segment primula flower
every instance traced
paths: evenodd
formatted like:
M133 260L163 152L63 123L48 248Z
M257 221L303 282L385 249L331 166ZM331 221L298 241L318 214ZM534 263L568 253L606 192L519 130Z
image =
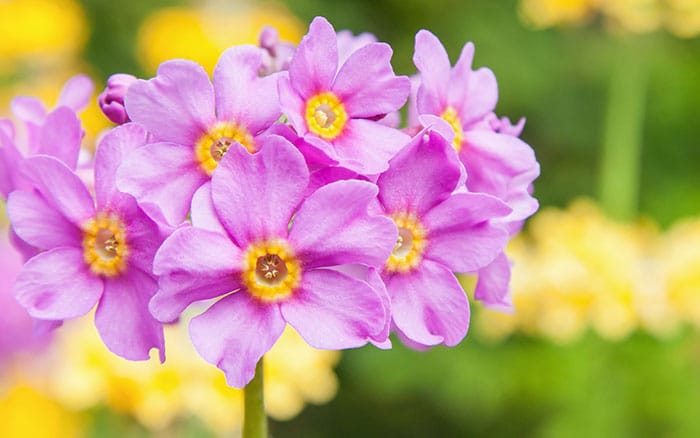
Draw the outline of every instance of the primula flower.
M409 344L434 345L441 343L452 346L460 342L467 333L470 315L467 297L453 272L473 272L489 264L503 248L509 237L504 230L491 224L491 219L509 214L510 208L494 196L472 193L454 193L460 186L461 170L454 152L448 141L435 131L420 134L391 160L389 169L378 177L379 201L385 214L394 221L399 230L398 239L382 273L391 301L393 324L402 336L409 340Z
M324 18L316 17L311 24L308 33L299 45L289 67L288 76L279 80L280 100L285 114L298 134L324 154L342 166L364 175L376 174L386 170L390 158L411 139L400 131L380 124L374 121L402 107L410 91L410 84L407 77L394 75L390 62L392 51L389 45L382 43L369 43L352 52L343 63L339 65L339 51L336 33L331 25Z
M193 227L180 228L166 240L156 256L154 265L161 287L150 303L151 312L162 322L173 321L194 301L223 297L190 323L191 338L196 349L205 359L223 370L230 385L241 388L252 379L256 364L275 342L288 322L313 348L334 349L358 347L370 340L385 341L388 312L379 291L366 282L333 268L339 265L358 264L371 267L380 265L386 260L397 237L395 226L386 217L370 215L367 210L378 194L376 186L366 181L339 181L322 187L307 197L309 173L302 154L282 137L268 136L260 151L252 155L235 143L220 163L212 178L211 195L200 190L193 201Z
M182 222L188 214L192 197L197 189L209 181L220 161L234 142L242 144L249 152L259 150L258 136L281 116L277 91L277 75L257 77L263 61L261 49L251 46L236 46L223 53L213 75L213 86L206 71L194 62L183 60L166 61L159 67L156 77L147 81L140 80L130 86L125 99L126 109L130 119L143 125L155 138L155 142L138 149L126 157L118 176L118 185L120 189L135 196L141 203L150 203L159 207L164 218L171 224L176 225Z
M539 174L539 167L532 148L517 137L520 133L524 119L514 126L506 119L498 119L493 112L498 98L498 89L496 79L492 71L486 68L471 70L475 47L470 43L465 45L458 61L452 69L447 53L438 39L430 32L422 30L416 36L414 62L420 72L421 83L417 90L413 114L418 116L422 124L427 126L436 124L438 117L449 124L452 130L447 137L451 142L468 174L466 185L469 191L493 195L505 202L513 210L505 217L496 218L493 222L512 235L518 232L524 220L537 210L539 204L531 195L533 182ZM502 252L487 266L480 270L475 296L489 306L506 310L511 308L509 284L510 274L510 262Z
M45 250L28 261L18 275L15 287L16 298L33 318L55 320L71 319L85 314L97 304L95 324L107 347L116 354L131 360L148 359L151 347L159 348L164 359L162 326L148 313L147 303L157 289L156 279L151 274L153 257L162 240L158 227L137 205L134 198L115 190L115 173L125 145L142 142L146 134L141 127L130 125L115 129L107 135L98 148L96 159L96 205L87 188L67 166L53 157L38 156L25 159L22 171L35 190L13 192L8 199L8 213L14 230L20 238L32 245Z

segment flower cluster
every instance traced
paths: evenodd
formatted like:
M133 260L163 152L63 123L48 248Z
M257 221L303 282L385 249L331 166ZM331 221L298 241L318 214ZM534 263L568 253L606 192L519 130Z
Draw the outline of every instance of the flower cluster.
M578 25L590 22L598 17L602 18L607 28L614 32L635 33L650 33L663 27L676 36L682 38L692 38L700 34L700 3L694 0L520 0L519 8L521 16L526 23L536 28L546 28L555 26Z
M105 345L114 353L131 360L147 359L153 347L165 358L163 324L175 323L194 302L206 301L203 312L191 320L188 332L200 356L223 370L230 386L243 387L252 379L256 364L289 325L314 349L345 349L370 343L388 349L391 330L410 346L457 345L467 333L470 315L468 300L454 273L478 274L476 298L497 309L510 309L510 264L503 251L507 242L537 208L531 187L540 170L531 147L518 138L524 122L514 125L494 114L498 93L495 76L488 68L472 69L474 46L467 43L454 67L440 41L427 30L417 33L414 60L419 73L413 78L395 75L390 63L392 48L369 35L338 34L324 18L316 18L296 49L278 39L274 31L264 30L261 46L234 46L222 54L211 76L193 61L171 60L161 64L155 77L147 80L116 76L99 99L110 119L123 124L104 135L94 156L94 174L89 177L79 163L81 131L74 113L78 98L31 122L29 148L22 154L22 142L9 121L0 123L0 187L6 200L14 240L28 258L17 278L14 295L34 319L56 323L95 311L95 324ZM399 130L400 110L408 102L408 127Z
M677 333L683 325L700 326L700 254L697 250L700 240L700 220L687 218L662 234L652 222L618 223L605 216L597 205L590 200L580 199L564 210L550 208L539 213L531 222L527 233L517 237L509 246L508 253L516 262L513 274L513 299L517 311L512 316L487 311L480 314L475 322L479 332L487 337L499 339L516 332L543 337L558 343L569 343L579 338L590 328L602 338L613 341L623 340L636 330L642 330L662 339Z

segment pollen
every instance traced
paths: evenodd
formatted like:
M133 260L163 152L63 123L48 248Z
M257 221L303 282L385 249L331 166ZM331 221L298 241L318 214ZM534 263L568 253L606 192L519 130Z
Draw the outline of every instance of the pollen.
M457 112L452 106L448 106L445 111L439 116L448 123L454 132L455 135L452 144L456 151L460 152L462 148L464 138L464 134L462 125Z
M243 283L251 294L263 302L276 302L288 298L299 287L301 280L301 265L286 241L279 239L252 244L248 247L243 258L244 264L242 275Z
M305 115L308 128L311 132L327 140L332 140L338 137L342 132L348 120L348 116L344 106L338 97L333 92L324 92L315 95L307 101Z
M391 254L385 265L386 271L394 273L404 273L409 272L417 267L422 259L426 247L428 242L426 231L414 213L401 212L390 216L398 228L399 232L398 237Z
M126 270L129 251L126 239L125 227L119 217L113 214L105 213L99 213L96 217L86 222L83 226L83 244L84 260L94 274L109 277L117 276Z
M211 176L221 160L235 142L239 143L247 149L251 153L255 152L255 147L253 137L244 127L230 122L216 122L209 131L202 135L195 145L196 158L202 169L210 176Z

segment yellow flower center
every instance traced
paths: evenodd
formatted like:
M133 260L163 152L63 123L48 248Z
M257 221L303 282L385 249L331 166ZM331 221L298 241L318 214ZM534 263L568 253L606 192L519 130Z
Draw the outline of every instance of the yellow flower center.
M428 243L426 231L414 213L409 213L403 212L390 216L398 228L399 232L397 241L385 267L387 271L392 272L406 273L417 267L422 259L423 253Z
M250 245L247 249L244 256L244 267L242 275L243 283L253 296L265 302L275 302L288 298L297 288L301 281L301 265L289 247L286 241L277 239Z
M231 122L217 122L208 132L201 136L195 145L195 151L197 160L204 171L211 177L218 164L234 142L238 142L246 148L251 153L255 152L253 136L243 127Z
M439 116L448 123L454 132L455 135L452 144L456 151L460 152L463 143L464 137L463 129L458 115L456 110L452 107L448 106L446 110Z
M118 276L126 269L129 250L127 245L125 228L118 216L100 212L96 217L86 222L83 226L83 243L84 259L94 274L110 277Z
M307 101L305 115L308 129L315 134L327 140L332 140L338 137L342 132L348 119L348 116L343 104L335 94L331 92L324 92L315 95Z

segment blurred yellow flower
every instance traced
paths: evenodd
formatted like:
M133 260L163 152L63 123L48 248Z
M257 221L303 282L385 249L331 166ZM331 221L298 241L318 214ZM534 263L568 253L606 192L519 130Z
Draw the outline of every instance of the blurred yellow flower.
M591 200L577 200L567 210L545 209L533 218L526 233L517 237L508 248L508 254L513 260L512 284L515 313L509 316L482 309L476 320L476 331L488 339L502 339L517 331L530 335L544 337L558 343L572 342L590 328L606 339L613 341L623 339L635 330L643 329L661 338L674 333L680 322L687 321L700 327L700 250L700 221L682 223L663 235L650 222L619 223L607 218Z
M222 434L238 430L241 426L243 404L242 391L227 387L223 373L200 358L190 343L186 323L166 327L166 362L161 365L155 356L148 362L130 362L115 356L104 347L88 317L74 323L68 323L57 332L57 357L50 376L50 393L65 406L75 410L83 410L103 403L114 410L132 415L142 424L152 430L166 430L176 419L196 415L211 429ZM339 358L339 352L313 350L291 328L287 329L265 358L265 398L268 415L279 420L289 419L297 415L307 402L319 404L329 401L336 394L337 382L333 369Z
M88 26L85 15L79 3L73 0L8 0L0 2L0 74L6 73L14 67L14 63L24 60L40 65L56 61L62 62L67 57L74 55L82 49L88 37Z
M144 21L139 31L137 49L138 58L146 70L154 72L160 63L168 59L179 58L191 59L201 64L209 71L213 69L221 53L230 46L238 44L257 44L260 31L266 25L271 25L278 29L281 40L297 43L305 31L302 25L285 7L272 3L254 6L244 2L234 2L227 8L194 8L180 7L161 9L155 12Z
M523 21L527 24L537 29L559 26L567 26L584 24L597 16L601 16L607 28L614 33L648 33L664 27L678 37L688 38L700 35L700 0L520 0L519 7L519 13Z
M35 389L30 385L21 381L16 381L12 386L6 389L0 389L0 437L21 437L62 438L82 436L82 422L80 416L67 410Z
M594 15L598 4L601 0L521 0L520 5L519 12L522 19L528 24L536 28L545 28L563 25L575 25L582 24L590 20Z

